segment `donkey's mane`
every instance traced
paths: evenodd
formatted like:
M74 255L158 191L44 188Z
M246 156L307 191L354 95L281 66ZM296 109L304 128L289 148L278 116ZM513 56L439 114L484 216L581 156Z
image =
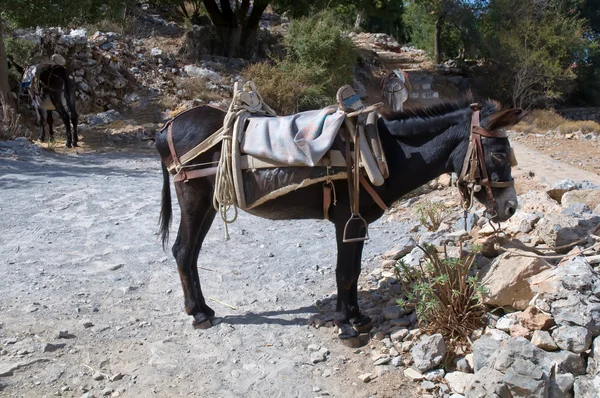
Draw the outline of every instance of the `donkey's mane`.
M470 106L474 101L472 95L469 94L458 100L449 100L436 105L400 111L385 110L381 114L392 135L406 138L431 135L444 131L453 126L462 122L466 122L465 113L471 112ZM485 118L500 110L500 103L489 99L482 102L481 116L482 126Z

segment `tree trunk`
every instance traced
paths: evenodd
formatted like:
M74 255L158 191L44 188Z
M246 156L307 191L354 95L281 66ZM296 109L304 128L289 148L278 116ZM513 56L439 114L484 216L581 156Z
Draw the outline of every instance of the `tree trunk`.
M441 61L441 41L442 21L442 17L438 17L435 27L434 48L434 60L435 64L439 64Z
M203 0L204 4L211 21L216 28L218 40L217 46L217 51L222 55L231 57L236 56L245 58L252 57L257 49L256 42L260 19L265 10L270 2L270 0L255 0L251 10L249 0L244 0L239 9L235 12L231 8L228 0L220 0L220 8L215 0Z
M8 63L3 39L4 31L4 27L3 22L0 18L0 95L4 97L4 99L10 106L14 107L14 104L12 96L8 79Z

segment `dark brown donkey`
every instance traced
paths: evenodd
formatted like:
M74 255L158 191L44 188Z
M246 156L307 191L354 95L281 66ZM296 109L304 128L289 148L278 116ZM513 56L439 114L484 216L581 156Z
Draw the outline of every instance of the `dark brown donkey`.
M48 125L49 139L54 141L53 120L52 112L56 111L64 122L66 129L66 147L78 146L78 116L75 105L75 90L73 82L70 81L69 74L65 66L56 64L43 64L28 67L25 71L21 85L21 89L27 91L31 100L32 105L36 111L38 122L40 126L40 133L39 140L43 142L45 139L45 126ZM71 123L73 127L71 131Z
M471 126L473 111L469 105L470 101L446 103L430 108L391 113L379 119L378 127L389 168L389 176L383 186L374 188L388 206L405 194L445 173L461 171L471 138ZM181 220L177 237L172 250L177 263L184 293L185 311L193 317L193 327L203 328L210 327L215 312L207 305L201 289L197 268L197 263L202 244L216 214L212 201L215 182L214 176L174 183L181 211ZM490 185L482 177L477 177L485 188L472 193L477 200L487 205L495 221L505 221L515 213L517 204L516 192L512 184L509 141L501 129L516 123L526 113L519 109L500 111L498 102L486 101L480 112L481 125L479 139L484 160L478 166L488 174ZM347 181L334 181L338 204L330 209L330 220L335 224L338 253L336 271L337 293L337 305L334 322L340 329L339 337L343 339L358 336L358 331L370 329L370 318L360 313L357 295L357 283L361 269L362 242L342 243L344 226L351 215ZM272 220L323 219L323 186L316 184L292 192L252 209L249 213ZM196 108L177 117L172 124L173 143L178 154L184 154L222 126L225 114L221 110L206 106ZM162 159L163 181L160 232L165 247L172 215L169 174L165 165L171 161L166 129L157 134L156 145ZM360 214L370 223L382 217L383 211L363 188L360 193ZM220 145L193 160L198 165L219 160ZM263 171L260 178L275 178L275 173L269 174ZM352 236L360 234L357 229Z

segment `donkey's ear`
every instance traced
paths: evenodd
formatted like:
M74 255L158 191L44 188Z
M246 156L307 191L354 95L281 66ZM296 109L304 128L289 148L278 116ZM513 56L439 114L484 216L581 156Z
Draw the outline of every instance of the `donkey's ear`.
M494 130L515 125L516 124L527 115L527 112L520 108L513 108L503 111L497 112L490 116L486 122L487 126L485 127L489 130Z

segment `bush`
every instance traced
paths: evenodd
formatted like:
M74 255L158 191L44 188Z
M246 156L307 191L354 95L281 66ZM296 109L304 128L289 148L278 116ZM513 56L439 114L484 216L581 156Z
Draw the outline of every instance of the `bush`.
M600 132L600 124L592 120L572 121L565 118L552 109L537 109L531 111L523 120L513 127L514 130L522 131L528 133L535 133L540 134L557 130L563 134L572 133L580 131L583 133Z
M486 311L482 300L486 290L479 282L477 276L469 276L470 270L474 262L475 254L470 254L464 258L448 258L446 253L442 259L434 246L429 245L424 248L425 254L425 264L418 267L409 267L400 261L396 267L396 273L407 295L406 299L397 300L398 306L415 308L420 323L420 327L428 333L441 333L451 346L466 346L473 331L483 326L483 318Z
M279 114L289 114L312 109L318 109L336 102L335 95L339 87L352 82L352 69L357 59L357 54L351 40L342 33L344 26L336 17L332 11L327 10L310 17L294 21L291 26L285 43L287 54L283 59L251 65L242 72L245 79L254 81L266 102Z
M578 132L587 133L596 132L600 132L600 123L590 120L582 120L580 121L568 121L564 123L559 126L559 131L564 134Z
M436 231L444 220L446 216L446 206L442 203L434 203L430 201L426 201L418 204L417 203L416 210L418 217L420 223L424 226L430 231Z
M317 14L292 22L285 43L288 50L289 59L300 64L314 72L319 73L315 77L327 87L334 96L338 88L352 81L352 69L357 59L357 52L351 39L341 32L348 28L342 23L333 10L325 10Z

